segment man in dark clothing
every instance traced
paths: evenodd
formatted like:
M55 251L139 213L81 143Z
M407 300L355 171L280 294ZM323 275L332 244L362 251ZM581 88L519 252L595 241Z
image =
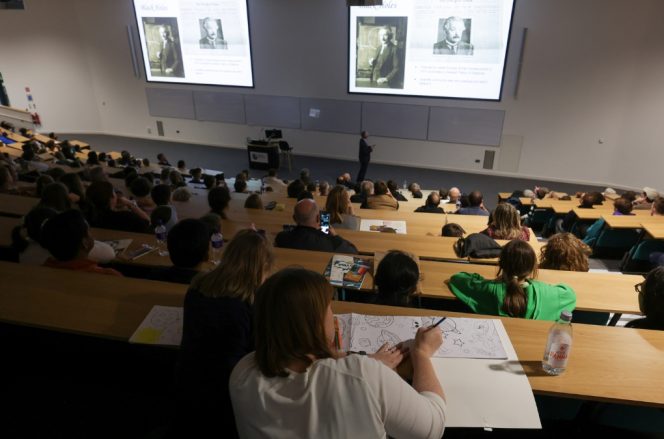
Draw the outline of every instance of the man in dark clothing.
M333 228L331 227L328 235L320 230L320 211L314 200L310 199L303 199L295 205L293 218L297 226L293 230L280 232L276 237L275 242L276 247L306 250L358 254L357 248L351 243L336 235Z
M490 214L487 209L483 205L483 197L480 191L474 191L469 194L468 198L469 206L467 207L462 207L455 212L457 214L472 215L476 215L489 216Z
M416 209L415 212L438 213L444 213L444 209L440 207L440 197L439 193L435 192L431 192L427 198L424 206L422 206Z
M367 131L361 131L361 138L359 142L359 155L360 169L357 176L357 182L361 182L364 181L373 148L376 145L369 145L367 141L369 134Z

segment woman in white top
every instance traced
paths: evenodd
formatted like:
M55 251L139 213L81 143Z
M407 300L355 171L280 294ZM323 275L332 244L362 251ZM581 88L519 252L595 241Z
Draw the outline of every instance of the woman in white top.
M394 368L403 358L399 348L383 346L373 358L362 355L347 355L334 348L335 328L331 304L333 289L322 275L305 269L291 268L281 271L270 277L256 293L254 311L256 351L243 358L232 371L229 386L239 435L243 438L384 438L388 435L399 438L440 438L444 432L446 407L443 392L430 360L431 354L443 343L440 329L420 328L410 352L414 371L412 388L387 364Z

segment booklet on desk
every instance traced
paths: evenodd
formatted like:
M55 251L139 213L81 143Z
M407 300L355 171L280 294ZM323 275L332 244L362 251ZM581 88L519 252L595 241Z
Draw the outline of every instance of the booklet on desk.
M155 305L141 323L129 340L130 343L166 346L179 346L182 338L183 308L179 307L161 306Z
M361 289L365 280L367 275L373 273L372 264L372 260L348 255L334 255L330 260L325 270L324 274L329 280L332 285L352 289Z

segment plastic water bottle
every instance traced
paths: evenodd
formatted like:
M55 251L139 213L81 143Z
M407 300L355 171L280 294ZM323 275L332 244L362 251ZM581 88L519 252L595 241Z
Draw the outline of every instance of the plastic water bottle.
M159 221L157 226L155 229L155 235L158 252L160 256L167 256L168 254L166 243L167 235L166 227L163 225L162 221Z
M572 317L572 313L566 310L561 313L560 318L549 330L546 348L544 354L542 365L544 371L551 375L559 375L565 371L569 357L572 345L572 327L571 323Z
M218 264L220 261L223 244L223 235L218 231L212 235L211 240L211 260L214 264Z
M403 190L407 190L408 189L408 185L407 180L404 180L403 185Z

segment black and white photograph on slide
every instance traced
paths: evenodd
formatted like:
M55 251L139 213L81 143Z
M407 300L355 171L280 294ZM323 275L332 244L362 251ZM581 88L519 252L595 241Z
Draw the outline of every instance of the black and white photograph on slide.
M356 47L356 87L365 87L402 89L404 85L404 66L408 17L357 17Z
M470 43L471 27L471 19L466 19L454 16L439 19L437 41L433 46L433 55L473 55L474 51L474 46Z
M177 18L173 17L144 17L142 18L150 67L151 76L166 77L185 77L182 59L182 55Z
M228 44L224 37L221 19L217 18L206 17L199 20L201 36L199 43L201 49L207 49L228 50Z

